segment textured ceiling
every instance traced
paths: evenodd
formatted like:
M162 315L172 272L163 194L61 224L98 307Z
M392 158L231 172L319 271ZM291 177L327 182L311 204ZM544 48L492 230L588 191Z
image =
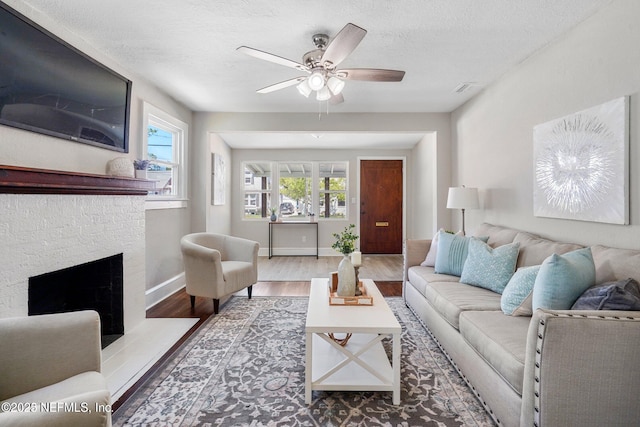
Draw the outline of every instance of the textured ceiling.
M256 94L254 90L301 75L298 71L237 53L236 47L246 45L297 61L312 48L311 35L322 31L333 37L346 23L351 22L368 30L366 37L341 66L400 69L407 72L401 83L380 83L349 81L344 90L345 103L331 107L331 112L450 112L533 53L588 17L611 0L407 0L399 1L359 0L355 1L335 0L306 1L296 0L23 0L26 4L43 13L113 59L125 69L144 77L195 111L256 112L319 112L318 101L303 98L293 86L271 94ZM476 82L476 86L461 94L453 92L461 82Z

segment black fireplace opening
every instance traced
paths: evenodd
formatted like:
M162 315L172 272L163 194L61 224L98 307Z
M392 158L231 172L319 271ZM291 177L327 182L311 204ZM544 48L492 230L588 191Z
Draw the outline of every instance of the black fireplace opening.
M102 345L103 349L124 334L123 291L123 253L109 257L29 278L28 289L28 314L33 315L58 313L91 309L98 312L101 320Z

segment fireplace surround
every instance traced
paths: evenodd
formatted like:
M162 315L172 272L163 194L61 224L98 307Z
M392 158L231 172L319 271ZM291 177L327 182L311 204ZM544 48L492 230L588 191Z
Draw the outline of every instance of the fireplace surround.
M0 264L0 317L28 316L28 286L29 278L122 253L122 274L123 324L125 333L144 321L145 314L145 197L149 188L154 183L138 179L4 166L0 167Z

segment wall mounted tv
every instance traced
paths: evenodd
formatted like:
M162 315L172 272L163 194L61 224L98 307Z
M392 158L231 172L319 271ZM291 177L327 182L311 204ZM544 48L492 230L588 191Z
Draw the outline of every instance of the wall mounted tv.
M117 151L128 152L128 137L131 85L130 81L95 61L4 4L0 2L0 124L6 125Z

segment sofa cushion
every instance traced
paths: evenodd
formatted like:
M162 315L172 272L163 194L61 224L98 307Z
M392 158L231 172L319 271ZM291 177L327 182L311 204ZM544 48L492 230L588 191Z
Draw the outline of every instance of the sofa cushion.
M607 282L593 286L585 291L572 306L571 310L640 310L640 284L633 278L612 282Z
M474 238L469 242L468 255L464 265L460 280L461 282L485 288L501 294L507 284L514 273L518 254L519 243L512 243L493 248L486 243Z
M505 379L518 394L522 395L527 334L530 321L530 317L516 317L506 316L502 312L488 311L466 311L460 314L460 332L463 337L489 365Z
M415 266L408 269L408 280L413 287L423 295L425 295L425 289L428 283L439 282L459 282L459 277L455 276L435 273L434 268L432 267L427 267Z
M554 254L547 258L542 264L535 281L533 292L532 307L534 311L540 308L559 310L568 310L584 291L595 284L595 268L590 248L584 248L561 255Z
M594 262L596 270L596 283L601 283L626 279L633 278L640 282L640 250L623 249L613 248L600 245L596 245L591 247Z
M433 282L426 286L424 294L427 300L438 313L449 323L456 329L459 329L459 319L460 313L467 310L490 311L500 311L500 294L481 288L457 282Z
M438 232L438 247L436 255L435 270L437 273L454 275L459 277L461 275L468 252L468 247L471 237L467 237L443 232ZM479 237L477 238L486 242L487 237Z
M517 267L521 267L539 265L548 257L553 254L562 254L582 248L584 247L576 244L557 242L533 236L530 233L521 233L516 234L514 241L520 243L520 251L518 259Z
M487 236L488 240L487 242L490 246L495 247L501 246L513 242L515 237L519 232L518 230L506 227L485 223L483 223L474 230L473 235L475 237L482 237Z
M536 266L523 267L518 269L511 278L502 293L501 300L501 308L504 314L515 316L532 316L532 293L535 282L540 266Z

